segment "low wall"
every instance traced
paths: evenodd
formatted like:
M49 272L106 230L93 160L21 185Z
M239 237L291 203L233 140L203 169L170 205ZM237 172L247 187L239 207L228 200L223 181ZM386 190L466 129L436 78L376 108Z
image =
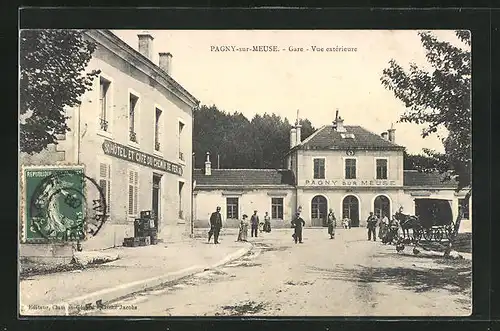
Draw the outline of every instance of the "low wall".
M48 264L65 264L70 263L73 256L73 246L70 242L69 244L21 244L19 247L19 253L20 261L35 261L39 263Z

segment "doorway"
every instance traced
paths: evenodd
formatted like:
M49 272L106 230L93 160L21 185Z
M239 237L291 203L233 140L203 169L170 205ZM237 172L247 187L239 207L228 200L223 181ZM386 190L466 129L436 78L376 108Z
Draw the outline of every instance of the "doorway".
M153 174L152 196L152 212L153 210L155 216L154 218L155 228L158 229L158 224L160 217L160 207L161 185L161 180L162 176L157 174Z
M314 197L313 198L311 202L311 225L314 226L321 226L326 227L327 225L327 207L328 209L326 197L319 195Z
M359 203L358 198L352 195L347 195L343 200L343 208L342 219L346 218L346 217L350 219L351 221L351 226L355 227L359 227Z
M383 216L387 216L390 220L391 217L390 212L390 203L389 198L383 195L380 195L375 198L374 203L374 213L380 220Z

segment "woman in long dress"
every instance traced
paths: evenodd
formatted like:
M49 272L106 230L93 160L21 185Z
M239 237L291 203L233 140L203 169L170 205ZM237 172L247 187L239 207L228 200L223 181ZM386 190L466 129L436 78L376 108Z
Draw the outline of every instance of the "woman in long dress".
M246 214L242 216L243 219L241 220L239 230L238 237L237 241L247 241L248 233L248 224L247 220L246 220L248 216Z
M266 212L264 218L264 224L263 231L268 233L271 232L271 227L270 216L269 218L268 212Z

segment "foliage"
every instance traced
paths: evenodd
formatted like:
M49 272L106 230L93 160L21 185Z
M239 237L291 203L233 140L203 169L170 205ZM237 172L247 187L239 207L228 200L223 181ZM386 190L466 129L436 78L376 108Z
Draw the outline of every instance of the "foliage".
M66 123L65 107L73 107L80 104L79 97L91 88L92 81L100 72L94 71L85 74L84 72L96 47L94 43L84 40L82 31L74 30L22 30L20 36L20 113L21 117L20 132L20 144L21 152L31 154L40 152L50 144L57 144L56 135L65 134L69 129Z
M195 154L195 168L203 168L207 152L211 153L212 168L217 168L219 162L220 168L283 168L283 155L289 150L289 141L291 125L287 119L274 114L255 115L250 121L244 115L238 112L231 114L219 110L215 105L209 107L204 105L194 111L193 150ZM302 127L302 139L306 138L316 130L308 119L300 120Z
M400 121L427 125L422 134L423 138L436 132L438 128L444 126L450 134L442 140L445 150L445 154L439 154L432 150L425 151L428 157L434 158L433 169L452 176L456 176L459 183L457 190L471 185L471 68L470 35L469 31L457 31L456 35L463 43L463 47L457 47L448 42L439 40L429 32L420 32L419 36L426 53L426 57L432 68L431 72L423 69L412 63L408 72L394 60L389 61L389 67L384 70L381 78L382 84L404 103L407 109L404 114L400 117Z

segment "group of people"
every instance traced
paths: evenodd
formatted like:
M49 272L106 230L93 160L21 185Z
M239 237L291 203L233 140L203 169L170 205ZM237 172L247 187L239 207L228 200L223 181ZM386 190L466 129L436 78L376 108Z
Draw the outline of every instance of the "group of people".
M251 237L258 237L258 232L271 232L271 225L270 218L267 211L264 216L264 222L260 222L257 209L256 209L250 219L251 231ZM222 217L220 213L221 208L218 206L215 212L212 213L210 217L210 229L208 233L208 242L210 242L213 235L214 240L214 244L219 244L219 237L220 231L222 227ZM240 223L237 241L247 241L248 235L248 231L249 223L247 222L248 216L244 214Z
M367 219L368 240L376 241L376 230L378 226L379 232L378 237L384 244L393 242L399 235L400 225L398 220L393 217L390 221L386 214L382 213L380 218L371 211ZM248 227L251 226L251 237L258 237L258 232L271 232L271 224L268 212L265 212L264 221L262 224L260 221L256 209L250 219L250 224L247 222L248 216L244 214L240 223L237 241L248 241ZM210 219L210 229L208 233L208 241L209 243L213 235L214 240L214 244L219 244L219 236L222 225L222 218L220 212L221 208L217 207L215 212L212 213ZM295 243L303 243L302 233L305 222L301 217L298 211L290 224L294 229L293 238ZM331 239L335 239L336 219L333 209L330 209L327 217L328 233ZM342 223L344 229L351 229L351 223L349 218L343 218ZM403 212L401 207L400 212Z
M264 222L260 222L257 210L254 210L254 214L250 217L251 233L251 237L258 237L258 232L271 232L271 225L270 218L267 211L264 216ZM248 235L248 227L249 225L247 221L248 215L244 214L240 223L237 241L247 241Z
M385 244L393 242L399 235L400 227L399 221L393 217L390 221L386 214L382 213L380 218L371 211L367 219L368 241L372 240L376 242L376 230L378 226L379 230L378 238Z

